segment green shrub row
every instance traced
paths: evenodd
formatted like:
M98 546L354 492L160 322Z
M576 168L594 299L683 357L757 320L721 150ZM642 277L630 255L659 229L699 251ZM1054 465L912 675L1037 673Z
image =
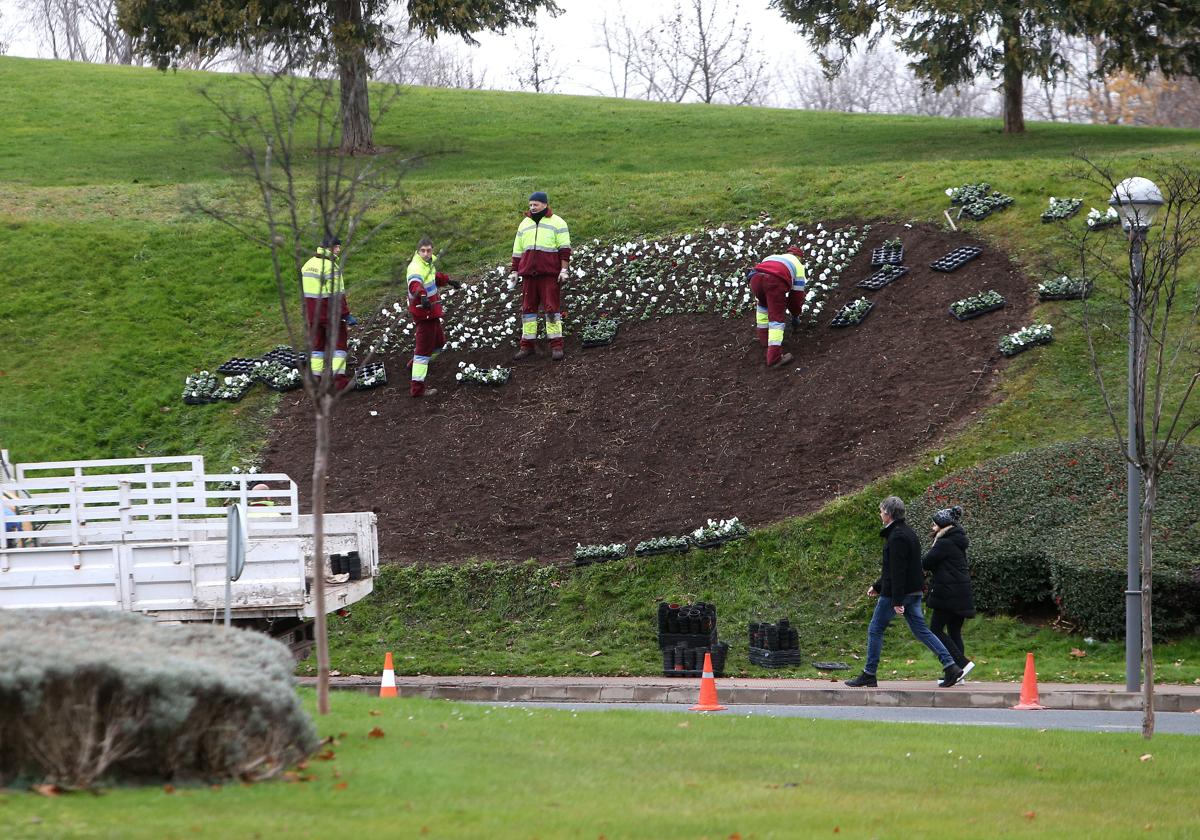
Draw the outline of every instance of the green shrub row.
M1127 554L1125 463L1114 441L1080 440L1000 458L952 474L931 485L911 507L910 519L920 533L934 510L957 504L965 509L963 524L972 541L968 555L978 608L988 611L1015 611L1052 600L1062 617L1085 632L1105 639L1123 636ZM1153 530L1154 563L1153 608L1156 633L1166 637L1200 627L1200 532L1193 502L1200 497L1200 451L1183 450L1161 479Z
M89 788L100 782L194 779L267 778L305 757L316 747L316 733L294 690L293 661L286 647L262 634L205 625L162 626L144 616L99 610L56 610L52 611L0 611L0 785L19 781L52 783L68 788Z

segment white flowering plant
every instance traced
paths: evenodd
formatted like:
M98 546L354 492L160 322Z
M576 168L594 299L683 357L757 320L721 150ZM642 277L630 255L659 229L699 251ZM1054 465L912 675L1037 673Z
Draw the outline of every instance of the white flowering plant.
M627 546L623 543L608 544L576 545L573 558L576 565L585 565L598 562L620 559L626 556Z
M482 367L463 361L459 361L459 370L456 374L456 380L463 383L496 386L502 385L507 382L511 374L511 369L499 366L491 368Z
M729 519L716 520L708 519L705 525L693 530L689 537L696 546L711 546L746 536L749 532L736 516Z
M999 341L999 349L1006 356L1012 356L1034 346L1050 343L1053 339L1053 326L1045 323L1036 323L1001 337Z
M190 404L203 404L215 401L215 393L217 389L217 377L206 369L198 373L187 376L182 394L183 402Z
M1110 206L1104 214L1094 207L1090 209L1086 217L1086 223L1088 228L1093 229L1100 229L1110 227L1120 223L1120 217L1118 212L1115 208Z
M873 307L873 303L865 297L861 297L843 306L831 322L831 326L840 327L857 325L862 322Z
M1053 279L1039 283L1037 290L1040 300L1062 300L1081 299L1087 296L1091 289L1091 282L1085 278L1077 278L1064 275Z
M638 543L635 549L635 555L642 556L671 553L686 553L691 547L691 540L685 536L669 536L648 539Z
M1059 198L1051 196L1049 200L1049 208L1041 214L1042 223L1048 223L1067 219L1077 213L1082 206L1083 200L1076 198Z
M226 376L217 386L213 393L214 398L219 400L236 401L241 400L253 384L253 380L250 374L239 374L231 376Z
M965 320L994 310L1003 307L1006 301L999 293L993 290L988 291L956 301L950 305L950 310L953 315L960 320Z
M253 372L254 378L263 383L273 390L282 391L289 391L299 388L302 383L302 378L299 370L287 366L277 361L257 361Z
M584 348L610 344L616 336L620 321L612 318L603 317L597 320L589 322L583 329L581 337Z
M587 323L604 319L622 322L683 314L710 313L728 317L743 316L755 306L746 277L747 270L771 254L785 253L789 246L802 247L808 293L801 316L814 325L848 265L861 248L870 227L851 226L831 230L821 223L809 228L792 223L777 226L766 216L745 227L716 227L655 240L642 238L621 242L584 241L575 246L565 283L567 308L563 331L578 334ZM521 332L521 291L507 288L508 263L490 269L458 290L442 288L446 311L443 321L447 351L481 351L512 343ZM358 335L350 340L351 350L379 353L412 349L414 328L406 307L397 301L364 318Z

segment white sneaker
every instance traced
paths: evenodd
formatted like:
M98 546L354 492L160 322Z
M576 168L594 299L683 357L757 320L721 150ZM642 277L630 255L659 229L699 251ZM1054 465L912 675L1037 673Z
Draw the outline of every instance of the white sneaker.
M963 667L962 674L959 678L956 684L963 684L966 680L967 674L975 667L975 663L972 661L968 661L968 663Z

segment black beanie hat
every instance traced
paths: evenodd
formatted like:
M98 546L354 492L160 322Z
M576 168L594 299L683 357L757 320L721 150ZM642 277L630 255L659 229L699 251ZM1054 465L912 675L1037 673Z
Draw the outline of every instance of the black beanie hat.
M940 527L945 527L958 524L961 520L963 509L957 505L950 508L939 510L933 514L933 522Z
M534 191L529 197L528 201L536 201L545 204L549 204L548 195L542 191Z

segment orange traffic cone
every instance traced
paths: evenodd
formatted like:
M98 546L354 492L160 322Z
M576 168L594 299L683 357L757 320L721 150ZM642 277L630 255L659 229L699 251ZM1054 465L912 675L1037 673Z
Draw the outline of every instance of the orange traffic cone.
M397 692L392 655L390 651L385 654L385 662L379 694L380 697L397 697Z
M1020 702L1011 708L1015 710L1043 710L1047 708L1039 703L1039 698L1033 653L1028 652L1020 696Z
M704 666L701 680L699 700L696 706L689 707L693 711L717 711L726 710L726 707L719 704L712 663L711 654L706 652L704 660Z

